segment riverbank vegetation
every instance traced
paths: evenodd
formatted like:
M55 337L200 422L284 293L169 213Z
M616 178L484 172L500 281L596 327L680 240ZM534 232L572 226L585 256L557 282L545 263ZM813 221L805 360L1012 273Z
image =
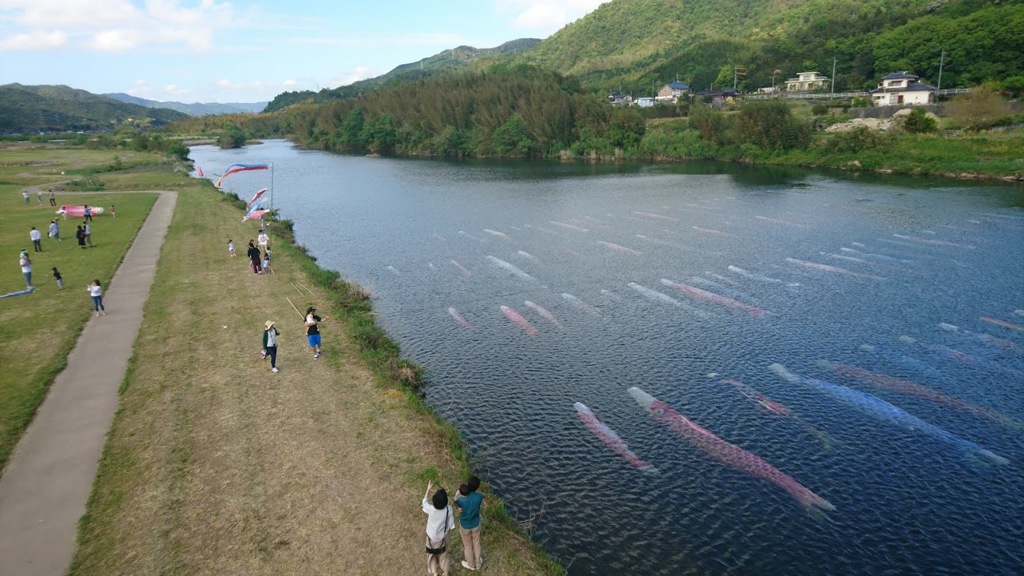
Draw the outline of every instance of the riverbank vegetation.
M884 131L862 128L846 132L825 132L823 128L854 118L851 101L826 106L783 100L721 101L692 96L674 105L646 109L615 107L582 89L575 80L531 67L501 67L448 79L430 79L405 87L323 105L294 107L273 115L244 118L195 119L177 126L191 134L213 136L236 121L256 137L287 137L303 147L328 151L456 158L489 157L603 161L630 160L663 162L710 159L768 165L785 165L955 177L1024 180L1024 161L1017 152L1024 141L1024 114L1016 113L994 89L981 88L946 105L948 112L937 120L918 111Z

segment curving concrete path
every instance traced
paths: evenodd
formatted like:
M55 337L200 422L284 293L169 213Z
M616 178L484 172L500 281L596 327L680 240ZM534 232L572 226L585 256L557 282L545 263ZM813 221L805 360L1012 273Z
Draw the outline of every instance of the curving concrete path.
M84 513L106 436L118 404L118 393L143 316L143 307L152 284L161 247L172 217L177 197L177 192L165 192L160 195L104 294L107 315L90 319L69 356L66 369L56 377L46 399L14 451L0 482L0 576L59 576L66 573L75 552L78 521Z

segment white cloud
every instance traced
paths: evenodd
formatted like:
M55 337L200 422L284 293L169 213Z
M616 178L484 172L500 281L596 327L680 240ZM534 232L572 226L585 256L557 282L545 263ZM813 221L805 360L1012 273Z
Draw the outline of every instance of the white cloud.
M552 33L592 11L609 0L496 0L495 7L500 14L507 14L511 16L511 22L514 27Z
M24 37L37 35L45 30L65 35L63 44L74 45L101 52L121 52L148 47L177 47L202 52L210 49L219 30L244 25L244 21L235 16L231 3L205 0L192 7L181 6L181 0L146 0L140 7L127 0L0 0L0 21L14 24L4 28L17 32L6 39L0 31L0 49L7 46L22 46Z
M8 38L0 39L0 52L5 51L18 51L45 50L58 48L66 44L68 40L67 35L58 30L56 31L35 31L32 33L19 34Z
M369 66L361 65L353 68L349 71L341 74L330 79L325 87L331 88L335 88L348 85L358 81L378 76L383 73Z

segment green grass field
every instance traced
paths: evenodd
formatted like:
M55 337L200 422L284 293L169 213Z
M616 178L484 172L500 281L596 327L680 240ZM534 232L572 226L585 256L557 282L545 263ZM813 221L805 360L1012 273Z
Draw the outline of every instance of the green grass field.
M27 186L38 185L46 189L50 183L66 180L60 173L82 168L101 157L92 151L4 149L0 171L0 254L5 265L0 266L0 294L23 290L25 282L18 263L19 249L27 249L32 259L34 294L0 299L0 364L6 368L0 372L0 470L6 464L17 441L45 396L48 385L64 366L66 358L91 311L91 300L86 289L87 284L98 278L106 287L156 198L156 194L108 192L89 194L59 193L56 202L105 206L116 205L116 219L106 215L96 216L91 226L94 248L80 249L74 237L75 228L82 220L76 218L60 219L45 193L41 207L34 192L28 205L24 203L21 190ZM28 230L34 226L43 233L43 253L34 253ZM63 242L46 237L49 221L58 218ZM52 276L52 267L58 268L64 280L65 291L59 290ZM107 306L116 307L116 301L106 299Z

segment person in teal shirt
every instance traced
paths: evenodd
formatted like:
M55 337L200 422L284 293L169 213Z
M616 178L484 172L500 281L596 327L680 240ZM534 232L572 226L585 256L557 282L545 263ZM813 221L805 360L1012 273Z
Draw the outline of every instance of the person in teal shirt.
M461 510L459 523L465 558L461 563L464 568L473 571L479 570L482 566L482 558L480 541L481 529L480 511L483 495L479 492L480 480L477 476L471 476L465 484L461 485L454 504Z

